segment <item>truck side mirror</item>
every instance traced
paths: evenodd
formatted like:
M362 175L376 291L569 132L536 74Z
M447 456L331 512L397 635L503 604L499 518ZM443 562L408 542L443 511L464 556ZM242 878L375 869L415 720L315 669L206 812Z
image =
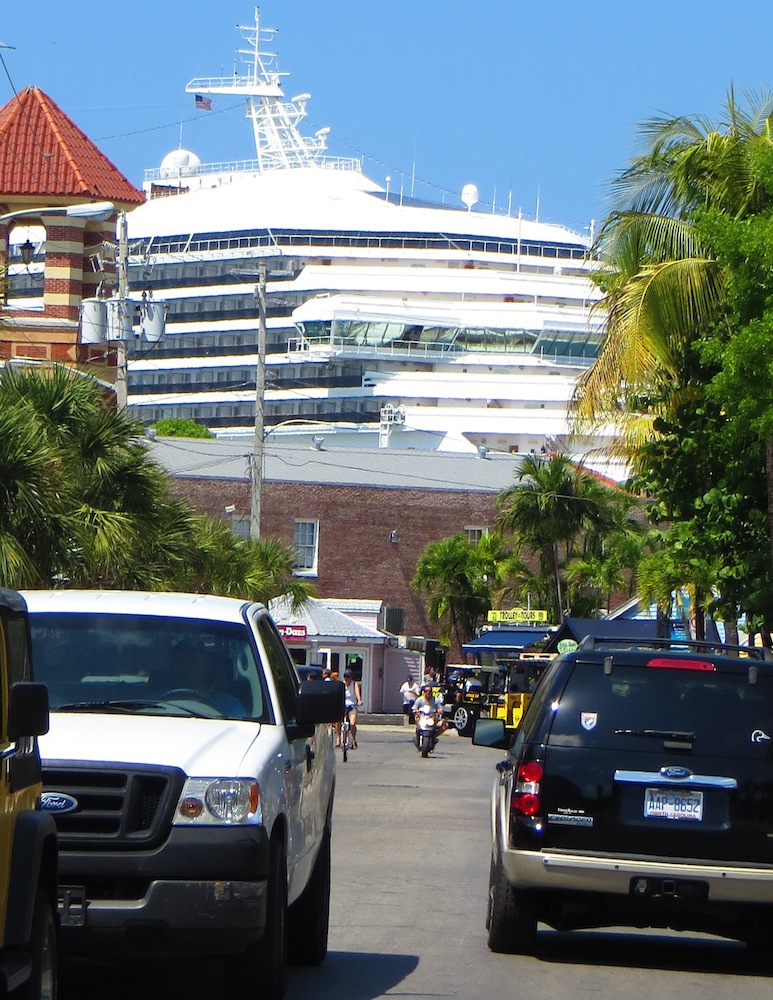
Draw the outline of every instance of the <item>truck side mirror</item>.
M40 736L48 732L49 726L49 709L48 690L45 684L33 682L16 682L11 688L9 701L8 722L9 741L16 742L24 738Z
M324 681L303 685L297 699L296 706L296 722L300 725L331 723L341 721L344 713L344 684L340 681Z

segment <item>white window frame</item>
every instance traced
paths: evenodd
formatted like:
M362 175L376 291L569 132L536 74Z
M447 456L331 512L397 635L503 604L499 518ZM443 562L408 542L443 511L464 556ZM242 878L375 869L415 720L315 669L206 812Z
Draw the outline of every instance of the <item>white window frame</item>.
M294 530L294 545L296 552L296 560L293 570L294 576L316 576L318 571L318 557L319 521L314 519L300 519L295 519ZM300 531L304 531L313 536L310 540L299 540Z

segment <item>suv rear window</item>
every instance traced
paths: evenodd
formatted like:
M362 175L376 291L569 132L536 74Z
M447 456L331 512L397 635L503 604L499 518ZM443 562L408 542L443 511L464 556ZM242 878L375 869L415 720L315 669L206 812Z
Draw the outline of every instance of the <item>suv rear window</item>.
M605 673L603 663L577 660L555 707L549 743L556 746L579 746L601 749L646 749L646 741L686 743L698 752L708 755L717 754L729 757L747 755L751 744L773 739L773 675L760 668L755 685L751 685L747 669L730 672L650 668L644 665L614 663L611 673Z

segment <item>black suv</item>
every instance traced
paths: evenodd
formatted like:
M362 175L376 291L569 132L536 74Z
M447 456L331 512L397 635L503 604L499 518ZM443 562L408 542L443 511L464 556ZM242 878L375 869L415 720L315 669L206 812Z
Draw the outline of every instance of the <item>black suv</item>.
M773 663L762 649L657 640L614 644L586 637L577 649L554 660L540 682L515 737L506 733L501 720L478 720L473 737L476 744L509 750L508 758L498 764L492 812L493 838L487 923L489 947L495 952L530 953L535 949L538 920L560 930L611 926L652 927L708 932L768 947L773 940Z

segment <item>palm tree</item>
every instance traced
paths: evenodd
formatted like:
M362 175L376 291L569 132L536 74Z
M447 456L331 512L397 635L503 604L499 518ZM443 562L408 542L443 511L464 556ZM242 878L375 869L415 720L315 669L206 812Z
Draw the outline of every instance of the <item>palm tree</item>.
M237 539L223 521L198 515L187 502L173 497L168 476L149 456L140 425L110 406L98 384L58 366L49 369L5 370L0 381L0 585L22 587L72 586L159 590L174 589L238 596L264 601L288 592L296 606L312 593L307 582L293 577L294 550L270 538L254 543Z
M565 613L565 597L562 571L573 553L573 545L580 536L604 535L614 523L611 511L611 492L594 477L564 455L546 457L527 455L521 464L516 483L498 496L498 529L512 533L520 544L524 544L538 553L544 573L553 579L554 620L563 620Z
M643 149L615 185L619 205L600 229L599 248L604 268L598 279L606 291L607 333L598 361L577 386L573 410L577 431L612 423L619 428L621 444L636 472L651 473L653 451L663 430L678 428L686 412L697 413L709 399L724 422L739 416L764 444L767 492L768 579L773 569L773 430L771 394L750 392L748 376L729 371L737 355L747 357L747 366L765 373L769 361L740 339L767 310L771 286L771 262L749 247L754 241L770 244L768 217L773 206L773 94L750 95L745 110L738 105L731 88L719 122L700 117L653 120L642 127ZM759 585L750 596L757 608L766 603ZM751 395L757 411L750 412Z
M59 465L56 454L42 435L34 414L29 407L8 408L0 405L0 584L16 588L41 586L49 581L51 569L65 559L71 526L58 486Z
M598 247L604 266L597 279L607 293L601 307L607 312L607 336L596 364L581 379L574 398L574 414L579 428L611 422L622 426L630 454L652 431L652 422L639 419L643 413L667 409L672 405L679 360L686 346L726 316L728 276L696 221L708 210L734 220L746 219L771 206L771 195L762 166L765 153L773 150L773 94L751 98L748 112L738 107L731 89L719 124L702 117L655 119L642 125L643 151L615 183L618 205L600 229Z
M476 545L471 544L465 535L461 533L438 542L430 543L419 558L411 585L415 591L425 597L428 618L439 625L438 639L446 646L456 645L459 649L474 637L486 614L492 608L492 590L498 586L501 563L505 554L502 541L497 535L484 535Z
M150 458L143 444L140 426L110 405L98 383L58 366L48 369L6 370L0 382L0 403L5 413L14 414L16 422L33 426L41 446L48 449L56 497L53 512L60 506L63 516L52 521L50 510L41 511L42 524L50 524L57 535L49 560L38 562L41 583L65 579L70 585L118 587L162 586L169 570L162 569L153 547L157 544L168 557L175 534L169 533L170 519L184 515L170 495L168 477Z
M287 594L294 609L298 607L314 594L313 586L309 581L293 576L296 549L270 537L255 540L238 538L224 520L196 515L194 519L190 560L179 584L180 589L246 598L268 605L270 600Z

